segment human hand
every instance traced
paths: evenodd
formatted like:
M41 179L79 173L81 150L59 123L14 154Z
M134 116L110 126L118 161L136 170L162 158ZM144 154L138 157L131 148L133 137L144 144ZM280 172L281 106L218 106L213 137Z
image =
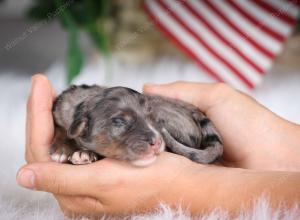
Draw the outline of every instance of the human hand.
M300 164L299 160L300 154L300 130L299 125L294 124L279 117L258 103L250 97L229 87L224 83L211 84L180 82L162 85L144 85L144 93L153 93L185 101L195 105L209 117L214 123L221 136L225 146L224 151L224 165L243 168L273 170L287 170L295 171L300 170Z
M163 153L155 163L151 166L143 169L134 167L124 163L108 159L105 159L89 165L79 166L50 162L49 150L53 138L54 130L52 114L51 110L55 92L47 78L42 75L37 75L33 77L32 90L28 101L27 112L26 141L26 153L25 157L29 165L24 166L19 172L17 178L18 183L28 188L50 192L54 195L63 211L68 215L75 214L82 214L97 215L105 213L124 213L132 211L143 211L157 205L159 201L164 201L171 204L170 197L174 196L176 193L172 186L178 185L181 180L187 178L188 174L193 171L194 163L183 157L173 154L167 153Z
M206 166L195 163L181 156L165 152L159 156L155 163L148 167L142 168L134 167L122 162L109 159L105 159L89 165L77 166L50 162L49 151L54 131L51 109L54 96L54 91L46 77L39 75L34 77L32 92L28 102L26 149L26 159L29 164L20 169L17 176L17 182L21 185L28 188L53 193L64 213L70 216L79 215L99 216L103 214L123 214L133 212L142 212L156 207L159 202L164 202L171 206L180 204L184 208L188 207L191 212L195 214L218 207L222 207L231 210L235 210L244 205L242 201L248 203L255 195L259 195L273 185L273 196L278 203L284 198L291 201L298 197L299 192L282 190L282 186L293 183L298 184L299 175L289 174L279 183L277 178L281 178L281 174L251 172L251 171L215 166ZM224 198L235 194L239 196L224 203ZM245 190L246 185L250 190ZM290 187L296 190L297 187Z

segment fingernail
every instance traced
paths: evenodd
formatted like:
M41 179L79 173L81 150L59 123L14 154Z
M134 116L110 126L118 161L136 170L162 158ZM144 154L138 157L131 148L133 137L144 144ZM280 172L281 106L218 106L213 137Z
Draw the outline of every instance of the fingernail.
M31 83L33 84L38 75L36 74L32 76L31 79Z
M17 175L17 183L22 186L29 189L34 189L35 185L35 174L32 170L28 169L25 168L25 169L20 170Z

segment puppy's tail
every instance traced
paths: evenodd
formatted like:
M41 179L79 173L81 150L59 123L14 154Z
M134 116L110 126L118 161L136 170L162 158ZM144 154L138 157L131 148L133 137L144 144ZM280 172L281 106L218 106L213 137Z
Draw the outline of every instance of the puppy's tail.
M200 120L199 121L199 125L201 128L201 133L202 137L201 144L201 148L202 150L207 152L207 158L208 158L207 162L209 163L213 162L220 157L223 153L223 146L220 135L219 134L210 119L205 116Z
M209 120L205 122L201 120L202 121L201 132L202 136L201 147L200 149L196 148L192 148L188 146L183 145L183 144L178 142L165 128L162 129L162 133L168 144L169 142L168 148L173 152L186 157L198 163L208 164L213 162L217 160L221 156L223 152L223 146L218 133L213 125L207 117L206 119Z

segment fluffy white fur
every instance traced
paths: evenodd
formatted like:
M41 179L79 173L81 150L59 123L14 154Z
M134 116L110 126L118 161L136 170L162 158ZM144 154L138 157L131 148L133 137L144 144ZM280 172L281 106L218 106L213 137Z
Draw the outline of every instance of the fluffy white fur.
M0 91L1 97L0 120L0 167L1 165L0 174L1 178L0 185L0 220L13 219L28 220L35 219L52 220L64 219L55 201L49 194L38 192L33 192L18 187L15 182L15 175L20 166L24 165L24 149L25 119L26 99L28 95L30 86L30 79L21 73L5 72L0 75ZM177 80L185 80L207 82L213 81L210 77L204 74L196 67L192 64L183 63L177 60L163 59L157 63L144 66L132 66L123 64L113 59L108 66L105 62L99 61L91 63L84 68L83 73L74 81L77 83L116 85L127 86L139 90L145 82L153 82L160 83L169 82ZM286 72L273 70L266 77L264 83L251 94L262 103L281 116L295 122L300 122L300 101L299 97L300 91L300 72ZM256 203L251 211L245 212L241 212L237 219L300 219L300 213L298 208L287 209L283 206L273 211L269 206L267 200L261 199ZM131 216L131 219L190 219L188 211L180 209L172 210L167 205L161 205L156 211L147 215L141 215ZM64 68L61 62L53 65L46 73L49 78L53 83L57 91L61 91L65 86L64 75ZM216 210L203 216L199 219L226 219L226 212L220 210ZM103 74L108 71L111 74Z

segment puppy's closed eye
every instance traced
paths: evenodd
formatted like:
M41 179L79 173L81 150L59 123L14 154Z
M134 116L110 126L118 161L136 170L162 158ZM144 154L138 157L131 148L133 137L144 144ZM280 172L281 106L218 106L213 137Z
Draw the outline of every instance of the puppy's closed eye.
M131 120L123 115L116 115L118 116L113 116L111 119L111 130L112 136L119 137L119 135L120 135L128 131L131 126Z
M125 127L127 124L127 122L124 118L120 117L115 117L113 118L112 119L112 124L116 127Z

